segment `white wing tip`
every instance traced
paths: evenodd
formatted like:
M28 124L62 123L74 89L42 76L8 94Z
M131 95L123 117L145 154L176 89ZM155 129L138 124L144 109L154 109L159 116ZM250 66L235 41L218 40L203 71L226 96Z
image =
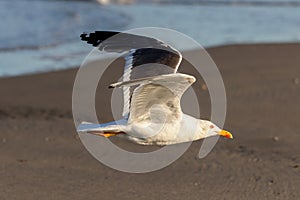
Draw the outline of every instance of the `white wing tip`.
M197 79L193 76L191 76L187 78L188 82L190 83L194 83L196 80Z
M124 82L116 82L118 83L113 83L108 86L108 88L112 88L121 87L123 83Z
M176 74L171 74L161 75L154 78L163 79L164 79L168 77L170 77L172 79L176 78L176 77L181 80L182 79L184 78L186 80L190 83L194 83L196 80L196 78L194 76L186 74L180 73L174 73Z

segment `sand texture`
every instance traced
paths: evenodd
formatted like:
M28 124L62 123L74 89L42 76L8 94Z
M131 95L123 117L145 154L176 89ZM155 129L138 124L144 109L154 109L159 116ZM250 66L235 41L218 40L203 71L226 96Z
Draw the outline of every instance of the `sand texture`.
M178 160L164 169L146 174L129 174L116 171L105 166L93 158L87 151L78 138L72 118L71 102L72 88L77 69L0 79L0 183L0 199L9 200L15 199L26 200L32 199L55 200L72 199L76 200L109 199L174 199L238 199L300 199L300 193L300 95L300 44L258 44L256 45L241 45L210 48L208 51L218 66L223 77L228 99L227 115L225 127L234 134L234 141L221 137L214 149L206 158L199 160L197 157L201 141L194 142L187 152ZM203 97L202 104L204 116L209 116L207 94L200 80L194 87ZM118 139L114 139L115 143L132 150L144 148L148 150L153 147L143 147ZM106 88L97 99L97 108L108 103L110 91ZM103 110L101 121L111 121L111 113L105 114ZM104 82L113 82L107 78Z

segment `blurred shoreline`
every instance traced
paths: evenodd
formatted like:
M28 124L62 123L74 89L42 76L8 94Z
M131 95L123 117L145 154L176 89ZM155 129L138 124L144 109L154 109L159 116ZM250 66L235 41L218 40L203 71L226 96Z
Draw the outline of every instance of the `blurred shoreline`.
M279 49L283 44L283 46L288 45L294 46L295 45L300 45L300 42L283 42L269 43L265 42L267 43L252 43L232 44L227 44L211 46L203 49L209 52L210 51L216 49L220 49L234 47L238 48L241 47L247 47L247 46L251 47L255 47L259 48L261 46L274 46L274 48L278 47ZM81 66L75 65L68 65L70 66L66 66L63 68L38 70L32 72L28 72L10 75L4 75L0 76L0 79L3 79L17 77L28 76L41 74L45 74L49 73L62 71L69 70L76 70ZM81 56L83 60L84 58L84 54L82 53L86 53L85 56L89 55L88 54L88 52L84 52L83 50L83 52L77 55L77 56ZM30 47L33 49L48 48L46 47ZM11 51L15 51L13 50L8 50ZM63 59L63 54L62 57L61 59Z
M205 47L211 47L228 44L259 43L277 43L300 42L299 10L297 6L240 6L240 1L244 4L250 2L246 0L234 1L237 5L233 5L232 1L212 1L212 3L224 2L230 6L217 5L205 6L200 4L208 1L168 1L168 3L136 3L124 5L118 4L101 5L95 1L55 1L49 0L17 1L0 1L0 12L3 19L0 25L0 30L5 30L0 33L0 58L1 62L0 77L12 76L37 72L54 71L80 65L86 55L92 50L90 46L81 42L79 36L83 32L92 32L96 30L116 30L121 31L145 27L161 27L175 30L187 35ZM279 3L283 1L270 0L269 3ZM252 2L266 2L265 0Z
M215 6L264 6L281 7L300 6L300 1L298 0L289 0L285 1L281 0L89 0L92 1L97 1L97 2L102 5L117 4L125 5L142 3L140 4L154 4L152 3L159 4L183 4L187 5L192 4L192 5ZM67 1L85 1L83 0L64 0Z

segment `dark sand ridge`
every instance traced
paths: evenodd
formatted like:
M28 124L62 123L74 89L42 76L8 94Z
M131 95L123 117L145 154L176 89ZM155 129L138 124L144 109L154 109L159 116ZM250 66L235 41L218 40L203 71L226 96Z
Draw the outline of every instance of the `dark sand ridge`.
M0 199L255 199L298 199L300 195L300 148L299 144L300 138L300 82L300 44L259 44L257 45L241 45L210 48L208 51L218 66L224 80L228 99L227 115L225 127L235 135L234 141L220 138L212 153L201 161L197 157L201 141L195 142L181 158L167 168L149 174L127 174L113 170L101 164L91 156L77 138L72 118L71 103L72 86L77 70L71 70L1 79L0 84L1 97L0 102ZM130 149L140 149L141 147L116 138L114 141L121 146ZM97 98L97 107L101 107L109 93L106 91ZM204 97L208 92L201 90L201 80L196 86ZM108 122L112 116L108 113L100 119ZM203 100L202 105L209 105L209 101ZM203 109L204 115L208 115L210 111ZM106 82L113 82L110 80L100 80ZM148 150L152 147L142 147Z

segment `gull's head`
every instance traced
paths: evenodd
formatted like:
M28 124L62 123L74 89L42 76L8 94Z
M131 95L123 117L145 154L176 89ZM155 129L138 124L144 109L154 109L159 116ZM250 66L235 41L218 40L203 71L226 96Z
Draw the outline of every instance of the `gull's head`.
M205 137L216 136L222 136L230 139L234 139L233 138L232 134L228 131L224 130L220 128L216 125L213 123L209 121L205 121L205 130L204 128L205 132L206 132L204 137L207 138Z

